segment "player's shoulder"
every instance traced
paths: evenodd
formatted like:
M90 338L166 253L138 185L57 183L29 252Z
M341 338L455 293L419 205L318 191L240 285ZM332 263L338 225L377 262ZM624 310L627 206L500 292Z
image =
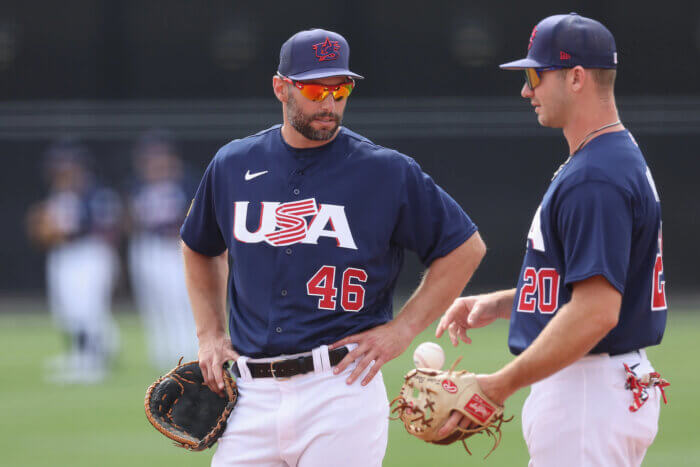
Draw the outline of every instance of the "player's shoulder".
M363 162L367 162L382 166L389 168L404 168L419 167L414 159L406 155L395 149L389 148L375 143L369 139L344 127L341 130L341 134L348 142L348 155L352 158L361 158Z
M213 162L217 164L226 163L238 159L244 158L261 149L268 145L272 139L279 138L279 134L281 125L278 124L252 135L242 138L233 140L221 147L213 158Z
M640 180L646 180L647 164L636 141L628 130L604 134L594 139L572 158L571 169L563 173L562 184L571 186L589 182L598 182L610 184L626 191L633 191Z

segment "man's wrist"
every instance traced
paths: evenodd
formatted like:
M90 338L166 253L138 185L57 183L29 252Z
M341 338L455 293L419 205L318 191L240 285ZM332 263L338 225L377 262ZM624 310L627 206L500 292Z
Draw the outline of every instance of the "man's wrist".
M500 405L504 404L505 400L517 391L518 387L516 387L510 382L507 374L502 371L496 372L498 373L478 375L477 379L480 387L484 394L494 402Z
M230 339L226 331L220 330L205 330L207 331L197 332L197 336L200 343L210 341L215 341L225 339Z
M502 319L509 320L511 313L516 290L517 289L510 289L497 292L498 296L497 301L498 299L497 308L499 311L498 316Z
M391 320L388 324L395 326L397 332L399 333L410 342L428 325L424 326L418 321L402 317L403 311L392 321Z

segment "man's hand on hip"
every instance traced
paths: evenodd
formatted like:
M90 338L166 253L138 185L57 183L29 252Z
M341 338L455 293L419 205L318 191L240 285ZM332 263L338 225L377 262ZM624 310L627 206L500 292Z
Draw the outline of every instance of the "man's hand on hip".
M357 365L347 380L347 384L353 384L371 363L371 368L362 381L361 385L367 385L377 373L382 365L395 358L405 351L414 337L408 327L396 321L391 321L385 324L360 333L345 337L331 345L329 349L334 349L347 344L357 343L357 347L348 353L345 357L334 369L334 373L338 374L345 370L353 361L358 361Z

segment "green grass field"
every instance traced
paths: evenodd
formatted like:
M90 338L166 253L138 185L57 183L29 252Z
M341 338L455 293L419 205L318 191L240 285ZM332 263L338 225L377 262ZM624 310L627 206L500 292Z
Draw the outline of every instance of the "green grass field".
M0 313L0 372L3 376L0 388L0 443L3 447L0 462L1 466L75 466L207 466L213 452L191 453L174 447L150 426L144 415L143 403L145 388L159 375L146 363L143 337L137 316L131 313L119 313L118 318L123 340L123 349L114 370L106 383L92 386L49 386L42 377L42 361L62 350L60 338L51 326L48 315L40 313ZM700 383L696 360L700 327L700 312L676 312L671 314L664 344L648 351L653 363L672 384L668 391L669 405L662 408L660 431L645 460L644 466L700 466L700 431L697 427L700 419L700 406L695 399ZM485 436L469 442L474 456L468 457L460 444L444 447L429 445L407 435L399 422L392 422L385 466L437 466L466 465L525 466L529 457L521 434L520 409L528 391L522 391L507 402L507 413L516 415L513 423L505 425L502 445L488 459L482 460L492 444ZM474 344L453 349L446 338L439 342L447 351L449 363L460 353L465 357L460 367L482 372L494 370L511 358L506 348L506 323L498 323L472 333ZM432 339L433 328L425 332L404 355L384 367L384 375L390 399L397 394L404 373L412 367L411 355L416 344Z

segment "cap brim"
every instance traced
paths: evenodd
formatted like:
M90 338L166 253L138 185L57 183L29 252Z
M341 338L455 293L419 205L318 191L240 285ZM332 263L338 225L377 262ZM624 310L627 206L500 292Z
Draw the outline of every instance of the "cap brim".
M356 79L364 79L364 77L343 68L321 68L323 69L318 69L287 76L289 78L295 80L304 80L322 78L340 76L347 76Z
M500 69L519 70L529 68L542 68L550 66L550 65L528 58L522 59L506 63L499 65Z

